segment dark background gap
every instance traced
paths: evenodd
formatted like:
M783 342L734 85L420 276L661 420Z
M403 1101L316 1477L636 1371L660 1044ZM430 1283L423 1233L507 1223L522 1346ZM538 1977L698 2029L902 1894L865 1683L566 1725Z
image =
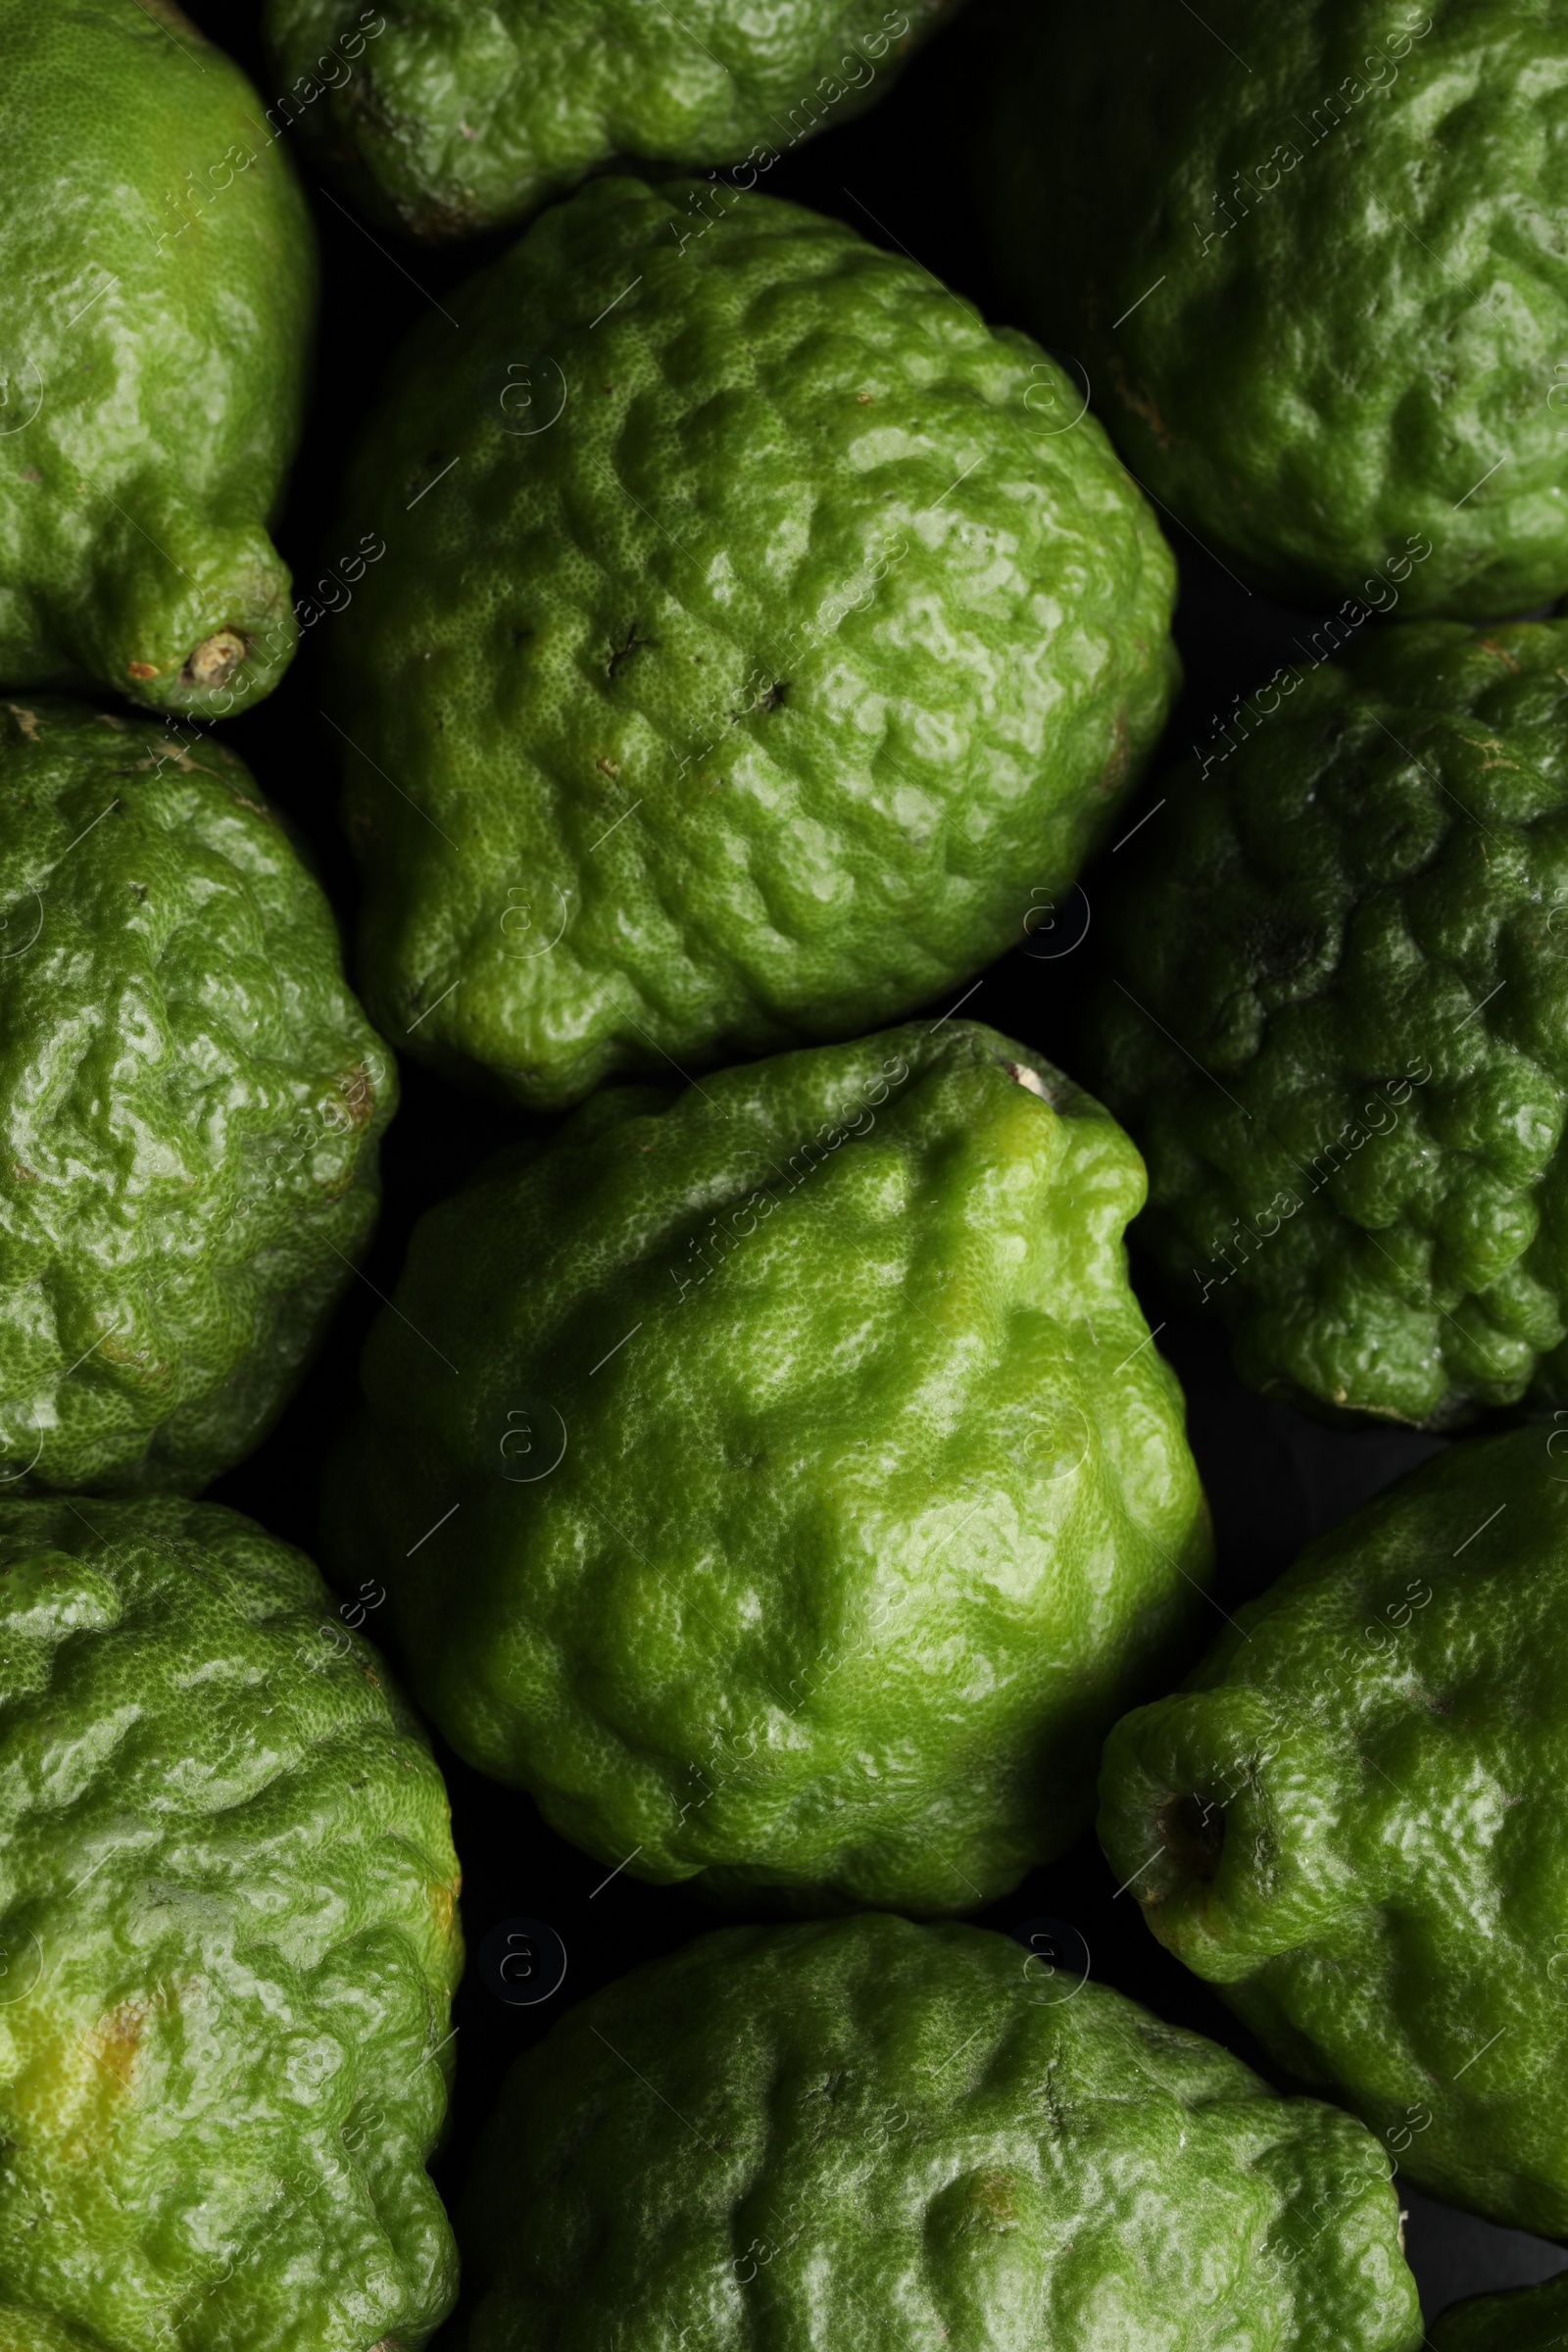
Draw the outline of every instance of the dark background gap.
M648 1886L585 1856L544 1828L530 1800L472 1772L435 1736L453 1805L470 1964L456 2002L458 2076L450 2132L433 2173L451 2202L506 2065L588 1991L714 1926L764 1915L717 1911L687 1890ZM1227 1609L1268 1586L1305 1543L1434 1451L1437 1442L1408 1433L1333 1431L1254 1396L1236 1380L1218 1319L1170 1302L1134 1254L1134 1280L1187 1394L1192 1442L1215 1516L1220 1601ZM760 186L844 220L874 242L906 252L997 322L1006 322L968 188L968 142L997 24L992 0L981 0L914 63L878 108L781 158ZM357 1393L356 1360L382 1295L393 1292L414 1221L494 1150L535 1121L458 1091L403 1058L403 1104L383 1147L384 1212L361 1280L352 1285L322 1352L270 1440L210 1493L314 1554L321 1466ZM514 241L508 233L427 252L330 202L292 133L321 240L324 289L311 423L276 537L302 593L336 551L337 489L348 448L398 342L438 299ZM996 1929L1044 1918L1071 1924L1087 1941L1094 1975L1172 2021L1211 2035L1268 2076L1274 2072L1215 1995L1153 1941L1091 1837L978 1918ZM1176 631L1187 681L1153 774L1209 738L1237 700L1301 652L1325 615L1295 612L1250 592L1163 514L1182 571ZM270 700L220 731L305 832L341 919L353 921L354 869L337 824L338 746L321 721L318 655L330 615L306 634L294 666ZM966 1011L1074 1069L1075 1016L1095 952L1093 906L1112 859L1108 850L1082 877L1090 927L1077 901L987 971ZM1530 2281L1568 2266L1568 2250L1442 2207L1401 2182L1409 2252L1429 2320L1462 2294ZM489 1931L524 1919L554 1928L568 1956L564 1985L537 2006L508 2006L485 1984L475 1961ZM189 16L247 69L267 106L279 96L248 7L183 0ZM1118 839L1158 798L1152 785L1128 810ZM373 1615L365 1630L396 1650ZM933 1020L963 992L930 1007Z

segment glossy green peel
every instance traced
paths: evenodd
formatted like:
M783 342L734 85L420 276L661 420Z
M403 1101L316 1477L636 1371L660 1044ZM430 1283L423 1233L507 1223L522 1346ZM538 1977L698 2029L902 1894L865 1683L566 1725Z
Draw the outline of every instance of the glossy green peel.
M1342 664L1276 674L1225 735L1168 780L1164 805L1118 859L1115 895L1097 905L1110 978L1098 997L1088 1061L1111 1108L1128 1123L1150 1161L1151 1209L1139 1230L1186 1299L1226 1317L1243 1376L1272 1395L1441 1428L1519 1399L1568 1396L1568 623L1552 621L1475 634L1455 623L1422 623L1360 641Z
M0 1492L202 1487L244 1456L277 1418L369 1236L377 1205L376 1149L396 1099L396 1068L344 983L332 911L242 762L217 742L44 699L0 709Z
M409 340L362 439L345 490L345 535L373 525L389 549L330 631L326 713L347 744L346 822L366 873L358 972L374 1019L408 1053L539 1108L566 1107L610 1077L656 1078L825 1036L853 1035L908 1011L1018 942L1105 834L1158 734L1178 671L1168 632L1175 569L1152 517L1058 369L1022 336L993 331L916 266L795 206L732 190L704 234L674 188L596 181L458 292Z
M1414 2352L1423 2339L1386 2159L1359 2124L1314 2101L1282 2099L1231 2055L1090 1982L1065 1996L1010 1939L961 1925L922 1930L893 1917L715 1934L596 1993L513 2068L458 2218L472 2307L466 2352L582 2352L613 2340L627 2352L699 2344L708 2352L759 2352L784 2343L979 2352L1230 2352L1244 2344L1280 2352Z
M265 23L275 60L306 131L326 157L347 167L356 197L373 214L423 239L451 239L518 220L620 156L678 165L771 165L803 139L851 119L884 92L907 57L956 5L956 0L685 0L676 12L639 0L495 0L478 10L460 0L396 0L372 9L353 0L267 0Z
M1568 256L1557 227L1568 200L1568 20L1547 0L1217 0L1201 8L1110 0L1103 7L1025 9L998 63L998 114L982 148L996 257L1025 322L1088 372L1097 406L1133 471L1227 567L1303 609L1348 596L1386 606L1390 565L1418 537L1431 551L1399 592L1402 612L1489 619L1536 608L1568 588Z
M309 1562L232 1512L170 1499L55 1501L0 1504L0 2343L10 2352L326 2352L422 2344L454 2299L457 2264L445 2214L424 2170L445 2111L452 2057L447 2012L462 1961L446 1794L423 1739L368 1642L350 1633Z
M416 1228L403 1279L363 1358L367 1407L329 1478L324 1540L344 1577L383 1579L419 1700L469 1762L534 1793L549 1823L610 1864L660 1882L693 1879L715 1896L952 1911L981 1905L1068 1844L1088 1820L1097 1743L1131 1692L1168 1682L1188 1653L1209 1565L1207 1515L1183 1432L1182 1400L1127 1285L1122 1230L1142 1200L1142 1165L1121 1130L1059 1072L991 1031L955 1019L728 1069L680 1094L629 1088L599 1095L548 1145L507 1153Z
M1430 2337L1432 2352L1560 2352L1568 2343L1568 2288L1559 2277L1542 2284L1511 2292L1474 2297L1449 2309L1434 2325Z
M1132 1878L1148 1923L1169 1950L1216 1985L1273 2057L1297 2079L1352 2104L1420 2187L1543 2235L1568 2235L1568 2123L1556 2090L1568 2053L1568 1875L1560 1792L1568 1766L1568 1470L1557 1431L1538 1426L1451 1447L1309 1548L1269 1595L1246 1606L1182 1690L1132 1713L1109 1735L1102 1774L1100 1834L1117 1879Z
M290 163L245 76L166 0L0 0L0 48L6 63L7 136L0 154L0 686L80 688L206 717L228 715L270 691L292 656L297 635L286 569L267 533L302 425L318 272L312 225Z

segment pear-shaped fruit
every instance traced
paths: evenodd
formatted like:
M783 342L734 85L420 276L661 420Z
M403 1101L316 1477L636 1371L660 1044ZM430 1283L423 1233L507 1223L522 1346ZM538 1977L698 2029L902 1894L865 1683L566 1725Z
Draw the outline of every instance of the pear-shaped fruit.
M298 635L286 570L267 532L299 433L309 362L317 266L310 219L275 122L240 72L166 0L0 0L7 135L0 145L0 685L106 688L150 707L220 717L265 695L288 663Z

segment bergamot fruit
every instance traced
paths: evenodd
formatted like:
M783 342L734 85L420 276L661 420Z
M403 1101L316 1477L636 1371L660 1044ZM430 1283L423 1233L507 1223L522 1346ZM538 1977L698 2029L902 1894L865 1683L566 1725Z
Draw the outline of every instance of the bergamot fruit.
M290 85L278 105L331 162L348 165L350 183L367 210L424 239L449 239L518 220L615 158L736 167L752 183L804 138L850 120L884 91L906 60L958 0L684 0L677 11L626 0L497 0L477 11L461 0L394 0L387 8L361 8L355 0L268 0L265 19L273 58Z
M376 1147L395 1101L395 1065L344 983L331 908L239 760L211 738L173 744L157 726L46 700L0 708L0 1491L201 1487L244 1456L279 1413L368 1237L377 1208Z
M1281 2098L1232 2055L1087 1981L1068 1993L1011 1940L962 1924L923 1930L894 1917L717 1933L599 1991L512 2068L458 2215L472 2308L468 2352L582 2352L612 2340L630 2352L700 2344L710 2352L751 2352L782 2343L975 2352L1230 2352L1243 2345L1278 2352L1413 2352L1423 2339L1386 2156L1353 2119L1312 2100Z
M1561 2352L1568 2343L1568 2287L1559 2276L1541 2284L1514 2291L1477 2296L1451 2307L1435 2323L1430 2337L1432 2352Z
M1095 909L1110 954L1088 1060L1108 1103L1139 1139L1150 1162L1151 1209L1140 1231L1192 1303L1218 1308L1232 1326L1242 1376L1294 1399L1445 1428L1481 1408L1568 1395L1568 623L1519 624L1479 637L1457 623L1428 622L1361 641L1341 665L1277 673L1230 733L1178 772L1118 864L1132 869Z
M443 2119L453 2059L447 2012L461 1963L456 1868L443 1783L419 1732L368 1642L352 1634L308 1561L233 1512L170 1498L51 1500L0 1504L0 2338L11 2352L356 2352L421 2345L454 2298L457 2266L444 2212L423 2168Z
M461 292L410 341L364 434L345 494L353 530L372 523L390 550L332 627L326 710L348 760L347 823L366 871L359 972L374 1019L398 1045L455 1076L479 1077L539 1108L571 1104L608 1076L653 1077L870 1026L909 1010L1017 941L1104 833L1158 733L1178 668L1168 633L1174 566L1149 510L1052 363L1020 335L994 333L925 272L832 221L753 194L700 233L676 190L597 180Z
M996 257L1026 320L1050 345L1073 353L1130 467L1207 548L1250 580L1299 605L1345 595L1390 604L1390 566L1419 556L1402 588L1403 611L1484 618L1528 611L1568 588L1568 262L1553 225L1568 204L1568 21L1535 0L1438 0L1405 9L1368 0L1220 0L1201 8L1112 0L1107 7L1028 9L999 63L1000 109L984 151Z
M1568 1774L1568 1462L1557 1430L1538 1426L1451 1447L1311 1546L1268 1595L1245 1606L1181 1690L1128 1715L1105 1742L1100 1832L1117 1880L1129 1880L1158 1939L1219 1991L1290 2075L1353 2105L1415 2182L1438 2196L1543 2234L1568 2235L1568 2120L1551 2088L1568 2060L1568 1872L1563 1834L1563 1786Z
M1134 1688L1168 1687L1191 1639L1210 1562L1206 1512L1183 1430L1182 1398L1128 1288L1121 1232L1143 1197L1142 1163L1115 1123L1050 1065L982 1027L949 1020L732 1068L678 1094L624 1088L596 1096L551 1143L508 1152L417 1226L403 1278L364 1353L366 1407L328 1482L327 1551L348 1579L384 1578L416 1694L466 1759L533 1793L550 1824L610 1864L656 1881L697 1880L712 1895L947 1911L978 1906L1069 1843L1090 1818L1097 1744Z
M302 425L317 284L313 228L291 164L248 80L169 0L0 0L0 48L6 66L7 126L0 174L0 686L104 689L155 708L220 717L270 690L292 655L297 635L286 568L267 533Z

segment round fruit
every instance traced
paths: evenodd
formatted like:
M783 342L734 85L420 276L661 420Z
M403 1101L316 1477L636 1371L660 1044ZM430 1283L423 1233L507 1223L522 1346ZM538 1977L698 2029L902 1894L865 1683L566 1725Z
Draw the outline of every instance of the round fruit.
M1344 665L1276 674L1229 742L1180 770L1123 861L1133 868L1101 914L1113 984L1101 991L1091 1056L1106 1100L1142 1142L1151 1169L1150 1245L1194 1304L1211 1300L1232 1325L1242 1376L1291 1398L1445 1428L1480 1408L1568 1394L1568 623L1521 624L1479 638L1456 623L1426 623L1360 642Z
M457 2266L444 2212L423 2168L442 2122L451 2073L448 2010L461 1963L455 1859L441 1776L372 1649L349 1632L309 1562L233 1512L163 1498L118 1503L57 1499L0 1505L0 2340L21 2352L344 2351L345 2346L421 2345L453 2301Z
M0 172L0 683L106 689L149 706L220 717L270 691L292 656L297 635L286 569L266 532L302 426L316 286L315 243L305 203L273 125L244 75L167 0L0 0L8 125Z
M1245 2344L1291 2352L1352 2344L1358 2352L1411 2352L1423 2339L1386 2157L1352 2119L1309 2100L1282 2100L1233 2056L1088 1982L1065 1993L1010 1939L963 1925L922 1930L891 1917L714 1934L595 1994L512 2068L458 2217L473 2309L469 2352L571 2352L612 2339L631 2352L694 2343L727 2352L779 2344L946 2346L955 2352L1124 2352L1133 2345L1200 2352Z
M412 1054L548 1108L574 1102L612 1073L655 1077L824 1035L850 1035L916 1005L1019 940L1103 834L1158 733L1178 668L1167 634L1174 567L1152 517L1089 417L1060 431L1065 379L1021 336L993 333L924 271L831 221L755 195L699 232L685 193L601 179L544 218L513 252L466 286L398 362L348 480L348 531L373 523L391 550L332 630L329 717L349 741L347 821L367 871L360 970L373 1017Z
M1388 604L1388 564L1425 548L1403 590L1405 610L1485 618L1539 606L1568 585L1568 254L1552 226L1568 203L1568 20L1540 0L1441 0L1395 11L1375 0L1215 0L1201 9L1111 0L1104 7L1034 10L1004 56L987 168L997 260L1036 331L1075 355L1130 466L1205 546L1255 583L1302 605L1345 593Z
M1155 1936L1194 1970L1214 1983L1262 2043L1293 2075L1350 2102L1382 2137L1409 2178L1439 2196L1544 2234L1568 2234L1568 2121L1543 2090L1568 2063L1568 1857L1561 1802L1568 1767L1568 1473L1558 1433L1535 1427L1450 1448L1309 1548L1269 1595L1245 1607L1181 1692L1137 1710L1111 1732L1102 1763L1101 1836L1118 1879L1130 1878Z
M360 8L355 0L268 0L264 19L278 70L292 85L279 106L331 160L348 163L354 191L371 213L426 239L451 239L519 220L619 155L685 165L740 165L755 180L804 138L852 119L875 98L957 0L770 0L763 10L744 0L683 0L678 12L630 0L497 0L482 10L455 8L450 0L400 0L386 9Z
M416 1690L460 1753L533 1793L551 1824L610 1864L659 1882L698 1879L711 1894L961 1911L1002 1893L1087 1824L1097 1744L1134 1688L1166 1687L1180 1665L1210 1560L1206 1512L1182 1430L1182 1400L1128 1289L1121 1232L1142 1199L1142 1166L1122 1131L1056 1070L988 1030L952 1020L726 1070L678 1095L631 1088L599 1095L547 1146L509 1152L418 1226L392 1308L375 1325L363 1361L368 1407L329 1480L326 1544L348 1577L385 1577Z
M1478 2296L1450 2308L1435 2323L1430 2338L1432 2352L1559 2352L1568 2342L1568 2283L1556 2277L1518 2291Z
M0 1490L198 1488L243 1457L277 1416L368 1238L377 1209L376 1145L395 1102L395 1066L344 984L331 909L240 760L209 737L180 748L155 728L48 700L0 709Z

